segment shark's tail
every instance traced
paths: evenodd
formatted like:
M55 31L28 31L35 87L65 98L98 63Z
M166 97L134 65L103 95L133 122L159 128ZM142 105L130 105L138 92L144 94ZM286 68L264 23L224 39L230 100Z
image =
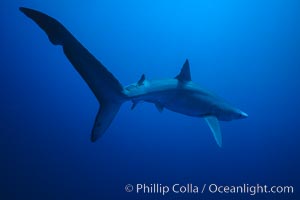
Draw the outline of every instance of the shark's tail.
M20 9L25 15L33 20L39 27L45 31L52 44L57 45L61 45L66 56L88 85L93 92L100 103L100 108L96 117L91 137L91 141L96 141L106 130L110 125L121 105L126 100L126 96L123 93L123 87L115 77L74 37L62 24L53 18L45 14L38 11L22 7Z

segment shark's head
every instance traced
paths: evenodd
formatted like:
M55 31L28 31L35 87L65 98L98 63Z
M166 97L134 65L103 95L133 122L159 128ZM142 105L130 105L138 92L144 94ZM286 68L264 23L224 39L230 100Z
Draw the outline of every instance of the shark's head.
M233 119L243 119L248 117L248 114L238 109L237 109L231 114L233 115Z
M227 105L222 106L222 109L218 111L217 118L220 120L228 121L238 119L243 119L248 117L248 114L242 111L241 110L226 104Z

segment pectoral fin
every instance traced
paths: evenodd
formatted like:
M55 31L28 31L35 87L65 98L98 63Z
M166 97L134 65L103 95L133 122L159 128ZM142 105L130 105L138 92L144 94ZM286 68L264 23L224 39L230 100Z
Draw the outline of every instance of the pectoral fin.
M219 147L222 147L222 136L220 128L219 122L217 118L213 116L208 116L204 118L206 122L207 122L209 127L212 132L215 139Z

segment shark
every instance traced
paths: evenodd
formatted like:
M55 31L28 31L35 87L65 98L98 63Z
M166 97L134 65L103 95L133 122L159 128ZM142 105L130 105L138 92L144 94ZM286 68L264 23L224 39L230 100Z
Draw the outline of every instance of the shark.
M201 87L192 81L191 77L190 66L187 58L178 75L172 78L150 80L143 74L138 81L127 86L123 87L116 77L98 60L57 20L39 11L30 8L20 7L20 11L35 22L47 35L52 44L62 46L63 51L67 58L87 84L99 102L100 106L98 113L97 113L91 135L91 141L94 142L102 136L109 127L124 102L131 101L132 103L131 109L133 109L141 102L146 102L153 103L160 112L166 109L192 117L204 118L210 129L218 146L222 148L222 136L219 121L227 121L248 118L247 114L213 93Z

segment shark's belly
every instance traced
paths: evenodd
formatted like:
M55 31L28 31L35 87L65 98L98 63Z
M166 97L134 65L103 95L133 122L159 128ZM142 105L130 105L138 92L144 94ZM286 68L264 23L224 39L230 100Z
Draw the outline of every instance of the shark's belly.
M149 102L153 103L158 104L165 108L175 112L190 116L194 116L199 117L208 115L213 111L214 107L214 106L209 96L198 94L191 93L183 91L171 91L165 92L161 92L142 97L143 100Z
M209 102L209 99L205 97L200 98L196 96L190 95L177 95L176 98L172 99L164 104L165 108L166 108L172 111L186 115L198 117L209 115L213 111L214 107L214 106L210 100Z

